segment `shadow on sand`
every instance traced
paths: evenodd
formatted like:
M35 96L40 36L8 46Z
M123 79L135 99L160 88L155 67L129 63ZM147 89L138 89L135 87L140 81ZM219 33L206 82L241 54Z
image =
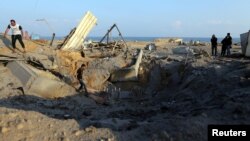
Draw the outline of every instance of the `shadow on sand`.
M15 109L27 111L35 111L43 114L49 117L62 120L73 119L74 119L79 123L80 129L83 129L92 125L94 125L87 118L91 116L92 110L96 110L98 106L99 108L102 106L97 105L94 101L84 96L78 94L78 95L71 96L63 98L57 99L46 99L35 96L29 95L23 95L15 96L8 98L4 99L0 99L0 107L3 107Z

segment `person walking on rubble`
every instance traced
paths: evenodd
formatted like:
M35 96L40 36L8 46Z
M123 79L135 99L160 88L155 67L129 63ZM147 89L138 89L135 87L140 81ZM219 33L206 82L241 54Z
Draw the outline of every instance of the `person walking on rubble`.
M87 91L86 84L85 86L84 82L82 78L83 72L85 70L86 66L87 65L83 64L81 66L77 71L77 76L76 76L79 82L80 86L77 90L77 91L81 92L83 89L87 95L88 92Z
M232 48L232 36L231 38L230 33L227 33L227 36L225 38L226 42L225 40L226 46L226 50L227 54L226 52L227 56L229 56L231 55L230 49Z
M22 26L21 26L18 24L16 24L16 21L12 19L11 21L10 19L10 23L7 28L4 34L5 39L6 37L6 36L11 28L12 32L11 38L12 40L12 44L14 51L12 52L15 52L16 46L16 40L18 40L22 47L24 51L25 52L26 52L25 50L25 46L22 39L23 35L23 31Z
M217 39L215 35L213 33L211 40L212 54L212 56L217 56Z

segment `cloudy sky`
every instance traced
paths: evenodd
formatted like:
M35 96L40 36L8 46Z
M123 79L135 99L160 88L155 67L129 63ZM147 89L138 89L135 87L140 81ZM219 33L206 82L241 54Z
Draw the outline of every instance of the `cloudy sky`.
M46 36L50 35L54 31L59 36L65 36L73 27L77 26L86 11L91 11L98 19L98 25L91 31L90 36L103 36L109 27L114 23L118 25L124 36L141 37L209 37L213 34L216 34L219 38L225 36L227 32L231 32L233 37L239 37L239 34L248 31L250 28L250 15L248 12L250 5L250 0L10 0L1 0L1 4L0 31L3 32L7 26L10 19L15 19L26 30L30 33L34 33ZM45 19L49 24L49 26L44 22L35 21L38 19Z

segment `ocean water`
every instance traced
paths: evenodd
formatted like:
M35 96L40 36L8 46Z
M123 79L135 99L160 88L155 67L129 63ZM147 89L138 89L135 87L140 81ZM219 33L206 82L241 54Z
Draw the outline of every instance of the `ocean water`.
M125 37L123 38L127 41L145 41L152 42L156 39L161 38L166 38L164 37ZM210 42L210 39L212 38L204 37L179 37L177 38L182 38L184 42L196 41L205 42ZM99 41L103 38L101 37L87 37L86 40ZM240 42L240 38L233 38L233 42L235 43L239 43ZM121 40L121 38L119 37L114 37L111 39L116 40ZM50 37L41 37L41 39L45 39L49 40L52 38ZM60 40L64 39L64 37L57 37L54 39ZM221 42L223 38L218 38L218 42Z
M127 41L148 41L150 42L156 40L154 39L163 38L165 37L125 37L123 38ZM206 42L210 42L211 38L199 37L180 37L178 38L182 38L184 42L190 42L191 40L194 41ZM88 39L96 41L100 41L101 39L101 37L90 37L86 38ZM233 42L235 43L239 43L240 42L240 38L233 38ZM218 38L218 42L220 42L224 39L222 38ZM121 39L119 37L115 37L114 39L119 39L117 40Z

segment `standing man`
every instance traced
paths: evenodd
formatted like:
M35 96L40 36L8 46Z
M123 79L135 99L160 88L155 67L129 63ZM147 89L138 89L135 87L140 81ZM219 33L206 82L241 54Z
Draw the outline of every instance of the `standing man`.
M226 36L221 42L222 46L221 51L221 56L225 56L227 46L226 43Z
M12 40L12 44L14 51L16 48L16 40L18 40L22 47L24 51L25 52L26 52L25 50L25 46L22 39L23 33L22 27L18 24L16 24L16 21L12 19L11 21L10 19L10 23L7 28L4 35L5 38L10 29L12 30L12 37L11 35Z
M212 56L217 56L217 39L215 35L213 33L211 40L212 54Z
M232 47L232 36L231 38L230 33L227 33L226 40L226 44L227 48L226 46L227 54L227 56L230 56L231 54L230 50Z

